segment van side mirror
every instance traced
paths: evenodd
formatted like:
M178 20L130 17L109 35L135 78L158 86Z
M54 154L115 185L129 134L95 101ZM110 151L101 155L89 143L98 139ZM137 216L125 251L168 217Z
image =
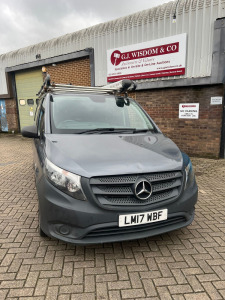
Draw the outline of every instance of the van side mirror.
M22 128L21 132L23 137L32 138L38 138L37 126L35 125L31 126L26 126Z

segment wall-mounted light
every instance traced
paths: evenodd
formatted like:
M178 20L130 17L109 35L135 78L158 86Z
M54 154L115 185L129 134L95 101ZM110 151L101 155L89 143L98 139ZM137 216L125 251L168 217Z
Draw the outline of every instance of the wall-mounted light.
M175 9L173 16L172 23L176 23L176 13L178 4L180 0L177 0L176 6Z
M54 63L51 65L54 67L56 67L56 64Z
M36 59L41 59L41 54L36 54Z
M26 105L26 101L24 99L20 99L19 102L20 105L22 106Z
M176 23L176 14L174 12L172 23Z

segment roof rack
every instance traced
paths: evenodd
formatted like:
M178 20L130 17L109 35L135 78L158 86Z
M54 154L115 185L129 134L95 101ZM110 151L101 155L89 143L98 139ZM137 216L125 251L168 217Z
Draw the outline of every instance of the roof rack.
M47 74L46 78L40 90L37 95L38 96L40 97L48 92L56 94L75 93L89 93L110 94L117 94L125 91L125 95L128 91L132 91L136 89L136 85L133 81L129 80L123 80L101 87L77 86L68 84L50 84L50 76L51 75Z
M69 93L73 92L80 93L109 93L113 94L116 90L117 89L109 88L94 87L84 86L79 86L60 84L52 84L48 89L49 92L58 93Z

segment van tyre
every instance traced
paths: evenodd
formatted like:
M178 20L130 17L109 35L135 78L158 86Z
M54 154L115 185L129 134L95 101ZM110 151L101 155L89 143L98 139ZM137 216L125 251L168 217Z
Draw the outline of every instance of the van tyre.
M42 230L41 226L41 222L40 219L41 221L40 215L40 211L39 213L39 224L38 229L39 227L39 233L40 237L47 237L47 236L43 230Z
M47 237L47 236L41 228L39 224L39 235L42 237Z

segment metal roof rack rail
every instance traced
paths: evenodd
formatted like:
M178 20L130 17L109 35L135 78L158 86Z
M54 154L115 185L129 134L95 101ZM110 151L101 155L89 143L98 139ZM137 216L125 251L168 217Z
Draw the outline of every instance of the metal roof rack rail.
M80 93L110 93L112 94L116 92L116 89L110 88L95 87L83 86L79 86L60 84L53 84L48 88L49 92L58 93L68 93L73 92Z
M50 83L51 81L50 76L51 75L47 74L44 82L40 90L37 95L38 96L40 97L48 92L55 93L53 94L72 93L95 93L106 94L104 93L111 94L116 94L124 92L127 96L127 91L132 91L136 89L136 85L133 81L125 79L102 87L79 86L78 86L67 84L60 84Z
M133 81L128 79L124 79L119 81L103 86L103 88L112 88L116 90L120 93L124 92L125 93L133 91L136 89L136 83Z

